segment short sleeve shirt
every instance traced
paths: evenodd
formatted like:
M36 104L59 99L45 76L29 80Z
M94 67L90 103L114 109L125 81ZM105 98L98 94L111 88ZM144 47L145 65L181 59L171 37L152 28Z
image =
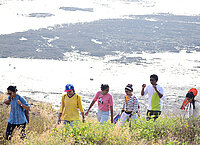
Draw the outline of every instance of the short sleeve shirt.
M152 85L151 85L147 86L147 87L144 92L144 95L148 94L148 103L149 105L148 110L158 111L162 111L162 106L164 97L164 91L162 87L159 85L156 86L158 91L163 95L163 97L161 98L160 98Z
M98 108L103 111L109 111L110 110L110 106L113 106L113 99L112 95L108 93L105 95L102 94L100 90L99 92L97 92L93 100L96 102L98 99Z

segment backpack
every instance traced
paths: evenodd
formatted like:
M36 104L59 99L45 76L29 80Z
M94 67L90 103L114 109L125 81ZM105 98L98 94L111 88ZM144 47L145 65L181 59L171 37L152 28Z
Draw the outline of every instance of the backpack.
M28 110L26 110L24 111L25 115L26 118L28 123L29 123L30 118L29 120L30 116L30 114ZM21 106L19 106L23 109L21 110L25 109ZM20 101L21 96L19 99Z
M185 110L185 108L189 103L189 102L185 97L185 99L182 104L180 109L183 110ZM196 97L196 96L198 92L196 88L191 88L188 92L188 93L192 92L195 97Z

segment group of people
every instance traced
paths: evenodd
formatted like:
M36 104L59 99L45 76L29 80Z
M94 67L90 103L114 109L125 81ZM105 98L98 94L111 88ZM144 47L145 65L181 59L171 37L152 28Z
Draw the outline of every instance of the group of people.
M85 120L85 115L86 117L97 100L98 104L98 108L97 117L98 121L102 124L108 121L110 115L111 117L111 123L115 122L114 121L113 116L113 98L109 91L109 84L101 84L101 90L97 92L85 114L82 104L81 97L76 93L73 85L68 83L65 87L65 93L62 97L61 104L58 116L58 124L60 124L62 120L64 124L68 124L73 127L75 121L79 121L79 111L80 109L83 123ZM26 136L25 133L25 128L28 121L25 115L25 110L30 110L30 106L25 99L21 96L17 94L17 90L15 86L9 86L7 89L8 99L3 102L7 105L11 105L11 109L8 121L6 132L6 140L10 140L13 131L15 127L21 127L22 138ZM158 80L158 76L154 74L150 76L150 85L146 86L146 84L142 85L141 95L144 96L148 94L148 107L146 117L148 122L151 118L155 120L161 115L163 98L165 98L163 88L157 84ZM132 84L128 84L125 88L125 94L123 98L122 108L120 116L119 126L123 126L127 122L131 120L137 119L140 115L139 110L139 102L137 98L133 92L133 88ZM195 115L199 115L200 111L200 104L194 100L194 96L190 93L185 96L193 107L193 111Z
M111 123L113 123L113 98L111 94L109 92L109 85L107 84L102 84L101 87L101 91L98 91L90 104L89 108L88 109L85 114L82 105L81 101L81 97L75 93L75 90L73 85L68 83L65 87L65 92L68 92L62 96L61 106L60 109L58 117L58 123L60 123L62 119L64 124L68 123L71 127L75 123L73 122L79 120L79 114L78 109L79 109L82 115L82 119L84 123L85 119L85 116L87 116L92 108L96 101L98 101L98 108L97 117L98 121L102 124L108 121L110 115L111 117ZM150 76L150 83L152 84L146 87L146 83L142 85L141 95L144 96L148 94L148 102L149 106L147 112L147 120L154 119L158 118L161 113L162 107L162 102L164 98L164 93L163 88L159 85L157 83L158 79L157 75L154 74ZM123 126L126 122L132 119L137 119L139 115L140 117L139 110L139 102L136 96L134 95L133 90L132 84L128 84L125 88L125 94L123 97L123 103L121 112L120 117L119 126Z

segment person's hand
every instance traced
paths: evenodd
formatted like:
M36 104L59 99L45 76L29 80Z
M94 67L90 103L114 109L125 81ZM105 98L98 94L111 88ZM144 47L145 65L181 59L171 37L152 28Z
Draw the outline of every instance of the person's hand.
M61 119L59 117L58 119L58 124L62 123L61 122Z
M146 84L143 84L142 86L143 90L146 86Z
M17 103L18 104L21 106L22 106L22 104L20 100L18 100Z
M130 117L127 117L127 122L131 121L130 120Z
M85 120L85 115L83 115L82 117L82 121L84 124Z
M89 112L88 110L85 114L85 116L88 116Z
M157 90L156 84L152 86L155 88L153 89Z
M1 102L7 105L10 105L11 99L7 100L5 100Z

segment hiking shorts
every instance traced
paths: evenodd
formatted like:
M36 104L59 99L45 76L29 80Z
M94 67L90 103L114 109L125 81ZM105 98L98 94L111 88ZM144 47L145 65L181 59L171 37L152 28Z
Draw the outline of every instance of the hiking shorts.
M148 121L153 118L154 120L154 121L161 115L161 111L147 110L147 119L146 117L147 121Z
M63 124L65 125L69 124L72 128L74 125L75 121L71 121L63 120Z

